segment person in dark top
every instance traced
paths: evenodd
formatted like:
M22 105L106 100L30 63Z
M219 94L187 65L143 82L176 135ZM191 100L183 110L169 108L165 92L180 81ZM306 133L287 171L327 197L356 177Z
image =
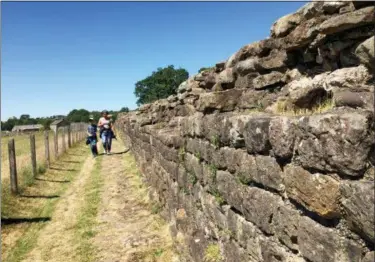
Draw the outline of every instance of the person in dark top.
M91 115L89 119L90 121L90 125L88 126L87 133L88 137L87 138L87 144L91 145L90 146L90 148L94 158L97 157L98 153L97 144L97 126L94 121L94 119Z

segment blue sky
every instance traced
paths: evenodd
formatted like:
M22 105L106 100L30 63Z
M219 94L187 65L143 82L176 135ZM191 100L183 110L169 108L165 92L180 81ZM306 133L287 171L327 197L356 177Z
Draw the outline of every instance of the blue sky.
M12 116L18 117L22 114L29 114L33 117L66 114L71 110L83 108L90 110L112 109L117 110L124 106L136 109L136 99L133 93L135 83L151 74L156 69L170 64L187 69L190 75L195 74L201 67L210 66L227 58L246 44L269 37L271 24L282 16L294 12L305 3L301 2L128 2L1 2L2 20L1 75L1 119L5 120Z

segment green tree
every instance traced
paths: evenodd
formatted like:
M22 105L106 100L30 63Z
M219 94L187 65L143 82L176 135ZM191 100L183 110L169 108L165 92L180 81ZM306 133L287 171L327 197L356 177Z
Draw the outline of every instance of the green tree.
M176 94L178 86L189 77L188 72L184 69L180 68L176 70L172 64L167 67L163 68L158 68L157 71L152 73L152 75L140 81L135 84L135 88L134 95L138 98L137 103L138 106L142 104L149 103L155 101L159 99L166 98L171 95Z
M80 110L75 109L71 111L70 111L68 115L67 116L67 120L71 122L88 122L89 120L90 113L88 110L84 109L78 109Z
M119 112L129 112L129 108L127 107L122 107Z

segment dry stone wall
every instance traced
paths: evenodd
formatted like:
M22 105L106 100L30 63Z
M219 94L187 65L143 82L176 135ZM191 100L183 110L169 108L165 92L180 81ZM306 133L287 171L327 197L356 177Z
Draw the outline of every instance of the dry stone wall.
M163 214L171 225L170 229L177 243L181 243L188 261L254 261L369 262L374 260L374 176L375 155L374 121L374 2L310 2L295 13L284 16L273 24L270 38L244 46L227 60L216 64L214 68L193 76L179 86L177 95L142 106L137 110L120 115L116 126L127 145L132 149L141 170L163 208Z

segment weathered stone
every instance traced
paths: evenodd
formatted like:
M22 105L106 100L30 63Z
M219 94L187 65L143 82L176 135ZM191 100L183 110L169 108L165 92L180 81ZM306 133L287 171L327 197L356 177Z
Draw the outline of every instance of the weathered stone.
M251 43L241 48L237 53L236 58L238 61L242 61L250 57L259 57L259 58L268 56L271 50L278 49L280 49L281 45L281 43L280 39L270 38L268 38L263 40Z
M289 92L289 101L296 106L300 108L311 108L327 95L327 93L323 86L318 84L320 79L318 80L319 75L313 78L315 79L304 77L298 80L293 81L289 83L287 87Z
M311 43L312 40L316 37L319 32L319 24L326 19L325 18L324 16L318 16L320 17L315 17L306 21L303 22L299 25L290 33L284 38L284 42L286 50L293 50L307 45Z
M175 109L175 116L187 116L192 115L196 112L194 106L192 105L186 104L184 105L178 105Z
M318 80L318 76L314 77L313 82L314 86L322 85L327 91L331 91L335 88L339 88L361 89L368 88L368 82L372 77L368 70L365 66L361 65L356 67L344 68L334 71L328 74L322 74Z
M234 87L235 79L235 77L233 73L233 69L232 68L228 68L226 69L217 75L216 80L217 83L220 83L221 87L225 90L226 89L230 89Z
M250 154L259 153L267 153L271 148L268 131L269 129L269 125L271 118L262 116L264 117L258 117L250 118L247 122L245 126L244 135L245 143L247 150Z
M272 224L272 218L278 207L282 205L281 199L273 194L261 189L253 187L249 187L242 185L235 181L235 178L230 173L223 171L218 171L217 176L218 190L227 202L238 210L244 215L246 219L257 225L260 229L268 234L272 234L274 231Z
M339 57L342 67L352 67L357 66L361 63L360 62L358 58L355 54L355 46L352 46L352 47L345 49L342 51L340 53Z
M257 77L253 80L253 87L256 89L263 89L272 86L276 84L282 84L284 81L284 74L283 74L279 72L275 71L265 75L261 75Z
M145 105L141 105L138 110L141 112L145 112L149 110L151 106L151 104L143 104Z
M283 37L285 36L298 25L301 21L301 14L297 13L292 13L294 14L289 14L280 18L272 25L271 30L271 36L274 37Z
M273 219L275 231L275 234L279 239L282 243L292 250L298 250L298 228L300 217L299 212L294 209L289 208L282 205L277 211Z
M333 14L339 12L340 9L345 6L348 5L348 2L342 1L332 1L328 2L323 2L322 7L322 11L326 13Z
M227 224L227 219L222 209L219 204L216 200L215 197L208 193L206 193L203 189L201 197L202 207L202 208L205 214L209 219L211 221L217 226L221 228L225 228Z
M338 182L329 176L320 174L312 174L300 167L291 165L287 165L284 169L284 181L286 190L288 197L294 200L309 210L314 212L323 217L330 218L340 217L339 206L339 198L340 194Z
M290 159L293 155L294 144L296 133L296 120L292 118L286 117L278 117L274 118L270 121L269 130L269 140L272 147L272 151L274 154L276 156L283 159Z
M302 77L302 73L300 72L304 69L303 68L302 66L296 66L298 67L290 70L287 70L285 74L284 81L287 83L291 82L291 81L300 79Z
M185 166L187 170L188 171L197 178L202 181L203 179L203 172L202 165L200 162L199 155L197 156L191 155L193 154L186 153L184 159L185 157Z
M223 62L216 63L215 66L215 72L218 73L222 72L225 68L226 61L221 61Z
M272 50L269 56L262 58L259 59L255 65L256 69L261 71L264 70L270 70L277 69L285 67L289 65L293 65L294 61L292 61L292 60L285 51L282 51Z
M247 221L241 216L229 209L227 213L228 229L232 234L232 237L236 239L242 247L246 247L246 252L250 255L251 259L250 261L262 261L261 249L259 241L260 232L254 225Z
M347 13L342 14L328 19L322 23L319 27L319 31L325 34L332 34L340 32L363 25L374 23L374 12L375 10L373 6L367 7L353 12Z
M223 114L215 115L217 114L212 114L210 115L206 115L203 120L203 136L217 147L224 145L229 145L229 131L231 127L231 124L228 118L227 114Z
M202 94L197 102L196 109L201 112L208 112L214 110L218 110L222 112L232 111L234 109L238 102L239 98L242 94L242 90L232 89L231 90L223 91L224 92L206 93Z
M362 63L368 67L373 69L375 68L374 63L375 65L375 56L374 45L375 45L374 41L375 37L373 36L368 39L360 44L356 49L355 52L356 55Z
M253 86L253 80L260 75L259 73L255 72L251 73L250 73L244 76L238 75L235 82L235 88L242 89L248 88L252 88Z
M261 111L265 109L272 104L277 101L277 98L279 95L282 96L288 93L282 90L279 93L275 92L270 92L266 90L258 90L252 89L250 90L246 90L242 95L237 106L238 108L242 109L246 109L255 110L254 114L255 113L262 114L258 111Z
M206 76L203 77L203 81L199 82L199 87L206 89L210 89L215 85L216 81L216 77L214 73L213 72L209 72Z
M344 217L349 223L351 228L357 232L362 236L373 243L375 243L375 226L374 211L375 213L374 204L375 199L374 194L374 181L348 181L341 184L341 190L342 196L341 203L343 207Z
M256 173L251 173L252 180L257 183L261 184L267 188L273 189L277 191L283 191L285 187L282 180L282 172L280 167L274 158L267 156L258 155L255 156L256 168Z
M181 131L184 136L188 135L194 137L199 137L203 136L203 114L200 112L196 112L195 114L191 116L185 117L181 120Z
M237 62L237 53L235 53L231 55L226 62L225 67L226 68L232 68Z
M170 95L167 99L167 100L169 103L173 103L173 102L177 101L177 96L175 95Z
M340 8L339 13L340 14L351 12L355 11L355 8L353 4L351 3L350 5L346 6Z
M298 237L299 249L303 257L304 257L313 262L346 262L361 261L361 255L362 251L360 246L348 239L344 239L338 236L336 232L332 229L324 227L307 217L301 217L298 232Z
M368 252L365 256L361 261L362 262L374 262L375 260L375 253L373 250L372 252Z
M233 70L241 76L244 76L248 74L256 71L256 67L258 64L258 58L249 58L245 60L238 62Z
M335 105L335 106L339 107L342 106L346 106L356 108L360 108L360 107L369 109L373 109L374 96L373 92L353 92L346 90L342 90L344 91L338 91L333 93L333 98Z
M231 123L229 133L229 145L235 148L240 148L245 147L244 132L246 124L250 117L249 115L238 115L240 116L235 116L229 119L230 123Z
M235 242L231 240L227 240L222 242L223 248L223 252L225 259L224 261L226 262L239 261L249 261L250 258L246 251L242 248Z
M298 130L296 147L297 153L296 160L300 162L304 168L319 170L325 172L333 172L353 176L358 176L362 175L365 169L367 156L374 142L373 121L373 117L371 113L367 111L349 110L338 110L333 112L320 115L315 115L300 118L298 125Z
M263 261L272 262L304 262L304 259L295 255L293 255L287 252L274 241L270 239L266 238L261 238L260 242L261 246Z

